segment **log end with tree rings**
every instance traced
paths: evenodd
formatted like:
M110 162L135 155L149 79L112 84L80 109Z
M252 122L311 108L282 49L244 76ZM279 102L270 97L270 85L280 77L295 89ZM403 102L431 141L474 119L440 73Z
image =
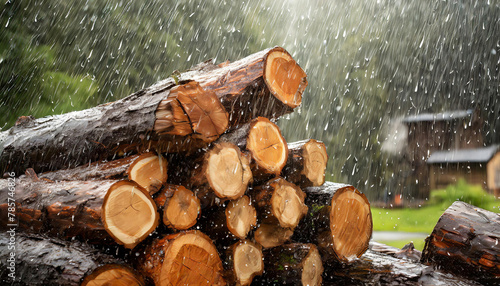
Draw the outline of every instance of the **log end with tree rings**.
M248 157L241 153L240 149L233 144L228 142L224 142L213 145L215 146L206 154L204 166L204 172L207 180L210 186L218 197L223 198L235 199L241 197L247 189L248 185L252 180L252 174L250 166L250 161Z
M370 205L365 195L364 195L355 188L351 186L345 186L335 192L331 200L330 220L329 221L331 233L332 247L338 259L343 262L347 262L361 256L368 248L373 226Z
M102 221L107 232L114 238L116 242L130 249L134 247L148 236L151 232L155 230L159 222L159 216L155 203L148 192L136 183L131 181L121 181L112 185L109 189L104 199L102 207Z
M165 236L164 238L157 240L147 247L144 253L143 258L139 257L140 261L139 268L152 278L156 285L162 286L173 285L226 285L225 281L222 275L222 263L216 248L209 237L199 231L189 231Z
M299 187L280 178L271 181L274 191L271 198L271 211L275 218L279 221L281 226L287 228L295 228L307 212L309 208L305 205L304 198L305 200L305 195Z
M273 95L285 104L292 108L299 106L301 104L302 94L308 83L306 74L300 66L296 62L287 51L282 48L278 47L268 52L264 67L264 79L269 89Z
M168 164L167 159L160 155L151 152L149 153L143 154L136 159L130 166L127 171L129 179L135 182L142 187L148 191L152 194L156 193L162 186L167 180L167 172Z
M211 142L217 139L229 127L228 114L214 92L205 90L196 81L191 82L173 87L170 92L167 98L160 102L156 111L156 119L154 127L155 132L160 135L177 135L184 136L191 135L196 139L200 139L206 142Z
M200 213L200 203L199 199L195 196L193 192L189 190L182 186L176 186L176 189L173 193L171 197L167 199L163 208L163 221L167 227L179 230L184 230L188 229L196 224L198 217Z
M260 275L264 272L264 267L263 256L261 248L259 245L247 240L243 240L230 247L232 250L232 259L230 268L234 271L235 281L237 285L250 285L253 279L256 275Z
M227 227L230 232L237 237L241 239L246 238L251 229L256 226L257 220L257 216L256 211L252 204L250 198L245 195L240 198L236 200L229 202L225 210Z
M147 285L142 277L137 274L134 270L127 266L119 264L105 264L95 270L84 278L81 284L83 286L97 286L118 285L143 286Z
M322 185L325 181L325 172L327 164L328 158L326 148L324 143L313 139L311 139L304 144L303 149L304 167L302 171L302 175L303 175L310 181L312 186L318 186Z
M288 156L288 148L285 140L281 133L279 127L268 119L263 117L258 117L251 122L249 131L247 137L246 147L250 152L259 169L261 169L266 173L274 174L278 175L286 164Z

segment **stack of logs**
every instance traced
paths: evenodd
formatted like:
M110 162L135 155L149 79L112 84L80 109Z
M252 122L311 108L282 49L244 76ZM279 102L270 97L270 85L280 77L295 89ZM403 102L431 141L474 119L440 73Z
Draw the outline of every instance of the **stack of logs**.
M1 181L2 202L6 202L10 185L14 185L17 230L25 233L20 239L24 249L33 249L42 242L50 244L45 237L82 242L65 256L33 258L33 263L58 265L81 256L91 261L90 266L82 261L73 262L79 269L61 276L78 281L83 277L83 285L100 285L120 281L126 285L143 285L151 282L157 285L250 285L257 275L260 282L318 285L322 282L323 262L345 263L360 256L367 250L372 231L372 222L369 204L365 196L352 186L325 182L325 171L328 157L324 143L311 139L287 144L275 121L301 104L302 94L307 85L306 73L284 49L278 47L259 52L235 62L216 65L205 62L184 73L175 73L169 78L123 99L86 110L38 119L22 116L11 130L0 133L2 147L0 171L10 178ZM9 204L1 206L1 220L8 218ZM59 276L49 273L43 277ZM2 220L2 227L10 223Z
M235 62L216 65L205 62L184 73L175 73L169 78L120 100L85 110L37 119L22 116L13 128L0 134L0 169L5 179L0 180L0 229L15 232L15 277L0 273L3 282L25 285L151 285L251 285L272 284L319 285L327 275L349 276L348 281L367 282L371 280L354 280L362 270L349 270L367 250L372 232L372 219L368 199L353 186L325 182L325 171L328 157L324 143L311 139L287 144L275 121L301 104L302 94L307 85L306 74L285 49L277 47L259 52ZM495 252L478 260L484 265L496 270ZM8 231L0 236L0 246L9 246L13 239ZM369 272L377 276L387 272L388 265L381 270L373 268ZM436 260L429 245L425 257L429 261ZM1 256L10 255L7 247L1 248ZM411 272L404 282L416 280ZM322 271L328 267L333 270L325 276ZM439 240L434 246L444 248Z

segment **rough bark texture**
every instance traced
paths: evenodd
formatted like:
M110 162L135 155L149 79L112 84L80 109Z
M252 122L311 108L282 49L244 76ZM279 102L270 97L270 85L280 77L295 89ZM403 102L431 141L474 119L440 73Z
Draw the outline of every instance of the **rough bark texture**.
M280 246L265 251L265 274L261 279L263 281L257 281L261 284L305 285L322 285L323 264L317 248L312 244L306 244L294 243Z
M286 164L282 171L282 177L291 182L303 188L313 186L321 186L325 181L325 173L328 157L326 150L325 144L313 139L290 143L288 143L288 159Z
M349 264L328 263L324 264L325 269L323 277L324 285L396 285L433 286L437 285L472 286L477 286L481 285L480 283L460 277L453 276L420 263L392 257L372 250L369 250L358 259Z
M0 237L0 276L1 285L80 285L81 278L93 271L101 265L109 263L123 263L123 262L109 255L100 252L78 241L71 242L31 235L26 235L18 233L13 236L13 240L8 232L1 232ZM11 257L11 253L15 253L15 261L13 265L8 259ZM9 274L14 273L14 280ZM13 245L15 248L8 248Z
M161 239L157 239L147 246L144 251L138 251L142 254L137 258L136 267L152 279L157 286L170 285L225 285L225 281L222 276L222 263L218 253L210 238L199 231L189 231L170 235L168 235Z
M336 260L343 262L349 262L356 258L361 256L368 248L369 242L372 232L372 221L370 207L369 203L365 196L352 186L326 182L323 186L305 188L306 198L306 203L309 208L308 213L295 230L293 240L306 243L313 243L317 245L324 261Z
M422 262L436 265L444 271L448 271L460 275L472 278L477 279L483 282L500 282L500 214L490 212L460 201L456 201L443 213L436 225L432 233L427 239L422 255Z
M79 181L96 180L119 179L126 179L126 172L129 167L140 155L132 155L127 157L110 161L98 161L83 165L75 168L59 170L50 172L46 172L39 175L39 179L45 179L53 181Z
M214 100L208 100L227 112L230 126L237 126L259 116L274 118L291 111L301 103L301 95L307 84L306 75L285 50L281 48L275 48L262 51L235 62L219 67L206 63L176 77L169 78L120 100L85 110L41 118L24 120L9 130L0 133L0 173L9 172L23 173L27 168L32 168L37 172L73 167L137 149L143 150L155 148L165 151L184 151L206 146L207 141L214 141L222 130L217 127L206 133L205 122L211 122L215 117L206 115L215 109L200 103L192 96L185 100L175 95L162 105L159 119L169 121L155 126L157 108L169 95L171 90L180 84L195 82ZM196 136L185 136L190 132ZM179 124L185 127L176 128Z
M38 233L69 240L75 238L94 243L100 244L114 242L105 230L101 220L101 207L104 198L109 188L117 180L85 181L66 181L52 182L23 176L15 179L16 220L19 226L17 230L32 233ZM3 231L11 221L7 222L9 179L0 180L0 198L2 203L0 207L0 227Z
M261 246L248 240L242 240L227 248L224 252L224 277L229 285L250 285L255 277L262 274L264 270L264 260Z

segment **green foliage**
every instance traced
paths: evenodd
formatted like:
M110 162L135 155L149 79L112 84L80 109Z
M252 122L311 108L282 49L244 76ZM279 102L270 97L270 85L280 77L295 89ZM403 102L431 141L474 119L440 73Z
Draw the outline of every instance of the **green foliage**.
M499 211L500 204L500 200L497 199L492 195L485 192L480 185L468 185L464 179L460 179L455 185L449 185L446 189L431 191L431 196L430 203L439 206L444 210L450 206L454 201L462 201L487 210L497 212Z

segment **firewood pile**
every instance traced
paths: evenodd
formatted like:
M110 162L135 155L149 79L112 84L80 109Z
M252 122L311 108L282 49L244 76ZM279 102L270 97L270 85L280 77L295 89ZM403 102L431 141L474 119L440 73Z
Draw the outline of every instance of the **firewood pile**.
M328 158L323 142L312 139L287 143L276 123L280 116L291 112L300 105L307 83L306 74L286 50L278 47L259 52L237 61L215 65L207 61L183 73L175 73L169 78L120 100L85 110L37 119L23 116L11 130L0 133L0 170L6 179L0 180L0 218L2 230L14 225L17 240L16 281L21 284L108 285L245 285L276 284L321 285L326 267L345 269L367 251L372 231L370 205L365 196L353 186L325 182L325 171ZM10 239L7 231L0 239L7 245ZM7 219L15 209L15 222ZM8 198L12 195L16 204L10 204Z

